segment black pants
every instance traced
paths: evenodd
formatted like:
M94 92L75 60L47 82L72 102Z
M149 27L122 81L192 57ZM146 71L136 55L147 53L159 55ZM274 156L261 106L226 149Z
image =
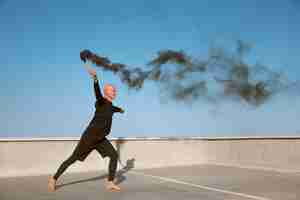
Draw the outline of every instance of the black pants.
M98 152L103 158L107 156L110 158L108 170L109 174L108 175L108 179L109 181L113 181L115 177L117 166L118 159L118 155L116 151L112 145L108 140L103 140L105 141L100 142L95 148ZM77 156L73 153L70 157L61 164L54 176L54 180L55 178L57 180L63 173L67 168L78 160L78 156Z

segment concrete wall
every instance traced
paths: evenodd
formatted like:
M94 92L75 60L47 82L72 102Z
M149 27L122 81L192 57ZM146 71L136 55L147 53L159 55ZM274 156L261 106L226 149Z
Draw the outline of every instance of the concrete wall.
M120 149L120 158L124 164L126 160L134 158L134 167L137 169L186 165L209 164L217 164L242 167L251 168L258 168L275 170L285 172L300 172L300 138L292 137L287 138L149 138L121 139L123 140L111 139L116 149ZM77 138L53 139L0 139L0 177L36 175L45 174L53 174L59 166L72 152L78 141ZM102 170L106 170L108 165L108 158L102 159L95 150L84 162L77 162L68 169L66 173Z
M249 168L256 168L270 170L274 170L284 172L300 172L300 138L251 138L247 139L240 139L218 140L210 140L206 142L203 148L207 159L206 163L225 165L242 167Z

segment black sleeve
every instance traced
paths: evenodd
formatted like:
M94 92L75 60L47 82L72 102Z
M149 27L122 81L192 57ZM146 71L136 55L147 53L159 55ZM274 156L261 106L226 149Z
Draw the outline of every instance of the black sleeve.
M113 112L117 112L124 113L124 110L121 108L120 107L112 106Z
M97 77L95 77L94 80L94 90L95 96L98 101L103 101L103 97L101 91L100 90L99 83Z

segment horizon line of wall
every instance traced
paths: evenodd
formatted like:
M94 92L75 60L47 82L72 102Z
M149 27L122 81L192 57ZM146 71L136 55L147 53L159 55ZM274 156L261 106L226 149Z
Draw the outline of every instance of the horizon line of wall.
M118 152L124 166L128 160L134 163L134 168L138 169L179 166L192 165L211 164L269 170L273 170L281 172L300 172L300 136L256 136L252 137L171 137L109 138ZM23 176L39 175L44 174L53 174L59 166L72 152L77 143L79 138L72 138L0 138L0 170L4 173L1 173L0 177ZM77 162L68 169L66 173L107 170L108 158L103 159L94 150L88 158L83 162Z

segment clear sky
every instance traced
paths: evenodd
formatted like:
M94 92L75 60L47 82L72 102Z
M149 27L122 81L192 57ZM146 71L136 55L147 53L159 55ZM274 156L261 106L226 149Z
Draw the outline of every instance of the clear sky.
M22 1L10 0L0 0L0 89L1 93L0 116L0 137L76 137L81 135L94 113L94 97L92 81L82 66L79 56L80 49L89 49L101 55L109 57L112 61L145 68L147 63L161 49L183 50L192 56L205 56L212 41L222 41L225 45L239 39L252 43L254 47L249 57L250 62L259 62L269 66L274 70L284 72L292 80L298 80L300 76L299 56L300 48L300 3L296 0L254 0L250 1L238 0L225 1L213 0L190 1L174 0L139 0L123 1L81 0L63 1L53 0L49 1L31 0ZM225 103L216 107L199 101L188 105L171 100L165 101L160 98L159 87L152 83L147 83L142 91L136 92L130 90L122 84L117 76L97 68L100 84L113 83L118 87L118 97L114 104L124 108L126 113L114 115L111 137L136 136L231 136L266 135L300 135L300 97L294 93L283 95L256 109L248 107L243 104Z

